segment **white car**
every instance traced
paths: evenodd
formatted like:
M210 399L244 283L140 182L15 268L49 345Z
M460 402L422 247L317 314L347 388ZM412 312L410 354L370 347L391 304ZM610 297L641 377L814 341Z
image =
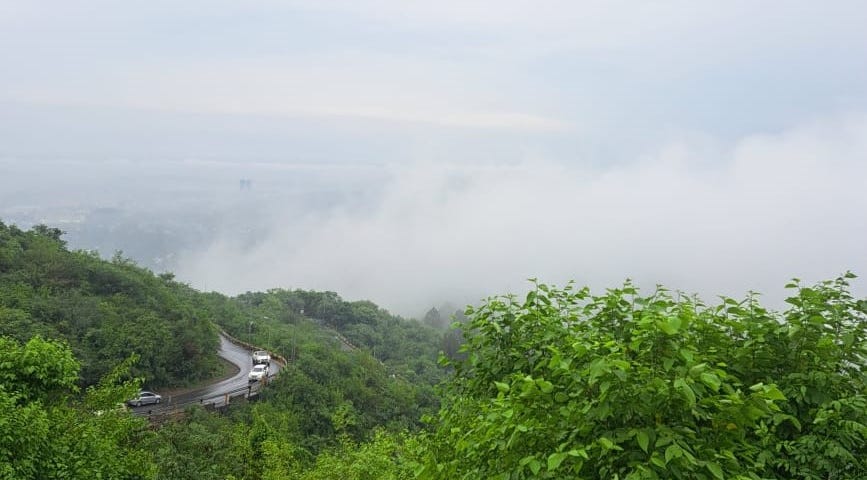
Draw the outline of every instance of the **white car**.
M252 382L261 380L267 376L269 372L269 368L268 364L256 364L248 375L248 381Z
M269 364L271 359L270 354L266 351L260 351L262 350L253 352L252 357L252 362L254 365L261 364Z

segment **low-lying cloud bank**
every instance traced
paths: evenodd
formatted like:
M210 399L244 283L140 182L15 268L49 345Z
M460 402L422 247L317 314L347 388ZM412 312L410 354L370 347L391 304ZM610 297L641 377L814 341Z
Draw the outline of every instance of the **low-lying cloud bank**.
M785 293L781 286L793 275L809 281L830 277L849 269L867 276L867 116L849 116L802 126L783 133L751 136L725 147L686 143L672 145L635 162L604 168L557 164L535 159L503 168L432 164L411 164L390 169L390 178L374 209L359 209L349 205L312 217L276 213L273 231L253 247L241 247L230 238L218 239L202 251L180 259L178 277L199 287L233 293L277 287L333 290L350 299L368 298L399 313L414 315L443 300L471 304L490 294L524 291L527 277L560 283L570 279L599 288L616 285L629 276L646 288L658 283L700 294L710 302L716 294L742 296L748 289L763 292L771 303L778 305Z

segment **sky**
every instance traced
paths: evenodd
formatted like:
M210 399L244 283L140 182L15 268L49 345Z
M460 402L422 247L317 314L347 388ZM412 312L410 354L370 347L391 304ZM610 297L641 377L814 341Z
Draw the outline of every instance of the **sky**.
M308 208L304 202L287 205L286 195L262 195L248 215L268 220L254 245L239 241L229 228L221 228L194 250L179 253L176 274L196 286L232 293L274 287L331 289L349 298L368 298L408 315L438 301L473 302L486 295L524 289L528 277L559 283L571 279L603 289L631 276L644 286L662 283L709 296L759 290L778 300L787 278L821 279L850 269L867 276L867 192L867 28L867 5L859 1L449 1L148 1L0 1L0 176L1 210L18 206L12 191L54 188L94 191L81 177L108 176L123 185L158 172L178 183L251 176L258 184L289 190L314 185L340 199ZM121 188L125 204L145 208L159 194ZM93 204L118 201L107 193Z

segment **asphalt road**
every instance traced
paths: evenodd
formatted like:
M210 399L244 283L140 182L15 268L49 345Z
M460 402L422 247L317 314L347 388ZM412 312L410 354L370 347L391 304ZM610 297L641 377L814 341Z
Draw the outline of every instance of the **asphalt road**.
M131 408L135 413L144 415L164 413L171 410L180 409L187 405L196 403L204 405L210 404L221 405L225 403L226 395L250 387L248 391L255 392L259 386L257 381L252 384L248 382L248 375L252 368L252 352L245 348L234 344L221 334L218 355L236 365L240 370L230 378L217 381L213 383L182 394L169 397L164 396L160 404ZM275 375L281 366L273 360L270 364L270 372L271 376Z

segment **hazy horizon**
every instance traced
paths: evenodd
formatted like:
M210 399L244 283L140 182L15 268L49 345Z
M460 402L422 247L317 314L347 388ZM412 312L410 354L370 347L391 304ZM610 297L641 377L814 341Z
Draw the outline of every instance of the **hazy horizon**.
M824 280L849 270L867 276L867 188L867 6L858 1L697 4L693 2L528 2L266 1L253 4L157 1L133 5L97 0L81 2L0 2L0 59L7 67L0 79L0 220L22 224L47 223L67 230L71 247L99 250L105 256L118 249L149 268L172 271L195 287L232 294L275 287L332 290L349 299L369 299L400 314L415 316L443 302L474 303L487 295L523 291L530 276L556 284L571 279L599 290L631 278L647 289L658 283L715 300L716 293L739 297L754 289L779 306L787 279ZM858 278L854 291L864 297L866 284Z

